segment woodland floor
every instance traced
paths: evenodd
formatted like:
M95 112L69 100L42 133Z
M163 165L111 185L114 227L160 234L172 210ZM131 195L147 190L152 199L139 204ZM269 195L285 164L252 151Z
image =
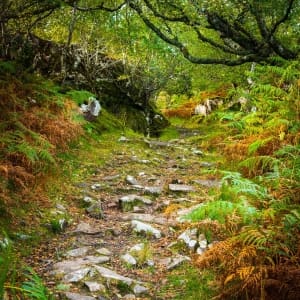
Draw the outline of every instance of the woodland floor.
M122 299L209 299L213 288L209 286L209 278L202 279L198 270L193 266L192 261L196 254L183 243L178 241L178 236L186 229L186 225L178 220L178 216L184 209L192 207L209 199L212 191L209 185L216 182L214 177L208 174L207 170L217 168L219 159L215 154L202 153L195 142L195 133L185 130L181 130L179 139L161 143L151 139L149 143L139 138L130 138L125 141L118 141L119 136L111 136L109 141L99 142L99 148L94 148L91 156L81 162L82 176L74 174L70 187L63 195L62 207L58 207L57 214L63 213L64 208L71 217L67 229L48 242L40 245L28 260L47 285L54 293L55 299ZM94 264L88 262L90 256L100 256L96 249L106 248L111 253L107 262L98 265L112 270L118 274L133 279L133 284L125 284L120 280L110 280L99 275L93 268ZM89 267L89 272L77 282L67 282L65 273L53 272L57 262L73 261L75 265L80 257L87 261L81 268ZM147 249L140 255L141 263L133 267L121 260L121 256L128 252L130 248L143 242ZM136 207L126 207L122 210L119 204L120 197L131 194L139 195L151 200L152 204L136 205ZM132 229L131 222L135 218L160 230L162 237L156 238L150 234L138 234ZM86 211L85 196L101 203L104 216L99 219L91 217ZM168 185L172 183L191 187L195 190L189 192L171 191ZM101 291L90 292L84 284L85 280L103 284ZM133 288L136 279L147 291L134 293ZM173 268L167 269L177 256L186 260ZM87 247L85 254L68 254L68 251ZM125 178L129 175L135 178L139 186L131 185ZM146 187L158 187L158 194L150 194ZM106 157L101 157L106 146ZM92 157L97 158L93 163ZM98 166L99 157L101 162Z

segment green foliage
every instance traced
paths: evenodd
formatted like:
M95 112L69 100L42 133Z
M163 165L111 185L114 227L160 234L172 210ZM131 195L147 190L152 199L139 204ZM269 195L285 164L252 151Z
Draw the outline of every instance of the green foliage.
M246 224L251 223L254 219L257 214L255 207L249 205L246 201L237 203L228 201L218 200L214 200L216 201L211 201L203 204L203 205L196 209L186 216L186 219L196 222L206 219L216 220L223 225L229 217L230 218L234 214L241 218L241 223Z
M12 61L0 61L0 75L5 75L9 74L14 75L16 72L16 63Z
M159 292L158 299L174 299L179 300L183 299L194 300L208 300L212 299L215 294L215 289L213 284L215 277L214 273L208 270L204 270L199 273L199 270L190 266L185 265L170 274L168 278L167 283L161 286L161 290Z
M88 91L84 90L72 90L68 92L67 91L67 95L71 97L74 102L78 104L76 105L80 105L84 103L84 101L88 101L89 97L95 97L95 95Z
M27 271L26 275L25 275L28 281L25 282L22 286L23 293L30 299L41 300L54 300L54 297L50 294L48 290L43 283L40 277L35 273L33 269L27 267L26 271Z
M222 177L221 184L222 182L222 187L227 186L229 185L234 192L238 195L246 195L251 196L255 198L263 198L263 199L268 197L267 189L264 187L255 183L249 179L243 178L241 174L237 172L222 171L222 172L225 176Z

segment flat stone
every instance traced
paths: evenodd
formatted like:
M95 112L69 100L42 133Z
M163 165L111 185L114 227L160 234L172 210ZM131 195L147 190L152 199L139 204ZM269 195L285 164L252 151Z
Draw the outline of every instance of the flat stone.
M194 187L192 186L181 184L169 184L169 190L175 192L191 192L195 191Z
M176 267L182 263L186 261L191 261L191 260L188 256L184 256L180 255L179 256L172 258L172 259L171 263L167 266L167 269L170 270Z
M82 280L89 272L90 271L90 267L88 267L86 268L80 269L72 272L65 275L63 279L64 282L78 282Z
M209 168L213 166L214 164L213 163L205 162L201 162L200 165L200 167Z
M83 247L70 250L71 251L66 252L66 256L76 257L80 256L84 256L90 249L90 247L86 247L88 246L84 247Z
M129 194L131 195L127 195L120 198L119 201L121 201L123 203L131 203L136 201L141 202L145 204L150 205L152 204L152 201L149 199L148 198L133 194Z
M127 253L123 255L122 254L121 258L126 264L131 265L132 265L132 266L137 264L137 261L136 260L131 254Z
M137 297L133 294L128 294L126 295L121 299L126 300L135 300L136 298Z
M107 256L87 256L83 258L78 258L74 260L67 260L59 262L53 265L54 272L55 274L68 273L75 271L85 266L90 265L98 264L107 262L111 259Z
M163 189L163 187L159 186L152 186L150 187L148 186L144 188L144 191L146 194L159 195L162 193Z
M143 221L148 223L152 223L161 225L165 225L170 224L170 223L167 218L150 214L131 213L126 213L128 214L123 214L121 217L122 220L127 221L132 220Z
M93 281L85 281L84 283L87 288L88 288L90 292L105 291L106 289L104 285L100 283Z
M144 294L148 292L148 288L144 287L144 286L137 284L133 287L133 291L135 295L139 295Z
M127 175L125 181L126 179L126 182L132 185L138 185L139 184L137 180L132 176L131 175Z
M116 280L117 281L122 282L130 286L134 281L134 280L128 277L127 277L120 275L114 271L110 269L100 266L94 265L95 269L97 270L101 277L108 279Z
M121 175L117 174L115 175L107 176L102 179L105 181L112 181L121 177L119 176Z
M132 227L136 232L141 233L143 232L147 234L150 234L156 237L157 238L161 238L161 232L155 228L148 224L141 222L137 220L132 220L131 223Z
M100 249L96 249L96 252L100 254L100 255L109 256L112 254L111 251L105 248L98 248Z
M89 296L84 295L76 293L66 292L65 295L67 299L72 300L96 300L96 298Z
M83 222L82 222L78 224L76 229L75 229L74 233L79 233L88 234L92 235L101 233L103 231L100 228L98 229L94 227L92 227L89 223Z

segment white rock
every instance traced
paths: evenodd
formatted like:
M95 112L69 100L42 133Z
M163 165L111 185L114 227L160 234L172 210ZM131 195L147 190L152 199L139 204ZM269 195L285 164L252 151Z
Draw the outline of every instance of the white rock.
M114 271L107 268L95 265L94 267L103 278L110 279L122 282L130 286L134 281L133 279L120 275Z
M169 190L175 192L190 192L195 191L194 187L192 186L181 184L169 184Z
M123 255L122 254L121 258L126 264L131 265L136 265L137 263L136 259L131 255L131 254L127 253Z
M145 287L141 285L137 284L133 287L133 290L134 294L138 295L143 294L148 292L148 288Z
M87 296L75 293L68 292L64 294L66 295L64 296L66 296L68 300L95 300L95 298L90 296Z
M64 274L72 272L84 267L84 266L108 262L110 258L106 256L87 256L83 258L79 258L72 260L67 260L56 263L53 267L54 271L54 274Z
M136 220L132 220L131 223L132 226L134 230L135 231L140 233L141 232L149 233L149 234L153 235L157 238L161 238L161 232L157 229L150 225Z
M192 249L194 249L197 243L197 241L195 240L190 240L188 244L188 247Z
M139 184L137 180L132 176L131 175L127 175L126 178L126 182L132 185L138 185Z
M109 256L112 254L111 251L107 250L109 249L103 248L99 248L101 249L96 249L96 252L100 254L100 255Z
M172 269L176 267L182 263L186 261L191 261L191 259L187 256L177 255L179 256L173 257L171 262L172 263L168 264L167 268L168 270Z
M68 251L66 254L66 256L76 257L80 256L84 256L90 249L90 247L86 247L88 246L84 247L78 248Z
M199 247L202 249L206 249L208 244L206 239L204 240L199 241Z
M91 281L85 281L84 283L88 288L90 292L105 291L106 289L104 285L97 282Z
M78 282L84 278L89 272L90 271L90 267L88 267L86 268L77 270L72 272L65 275L63 279L64 282Z

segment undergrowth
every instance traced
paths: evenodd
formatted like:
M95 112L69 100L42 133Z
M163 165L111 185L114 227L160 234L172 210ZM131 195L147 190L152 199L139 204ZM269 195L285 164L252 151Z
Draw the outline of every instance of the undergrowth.
M242 96L248 99L247 105L237 110L228 105L210 114L202 123L200 127L206 130L207 134L198 139L199 146L210 152L211 145L225 156L224 168L232 171L219 171L218 176L222 177L222 187L213 200L205 203L186 217L197 224L202 231L214 232L213 238L219 241L195 260L201 270L209 269L216 273L215 285L219 288L219 295L213 299L299 299L300 295L300 211L299 207L300 179L300 150L299 146L300 134L300 105L299 62L290 62L282 67L256 66L255 72L250 74L255 83L247 90L241 86L228 92L228 96L235 100ZM215 228L223 228L221 232Z

